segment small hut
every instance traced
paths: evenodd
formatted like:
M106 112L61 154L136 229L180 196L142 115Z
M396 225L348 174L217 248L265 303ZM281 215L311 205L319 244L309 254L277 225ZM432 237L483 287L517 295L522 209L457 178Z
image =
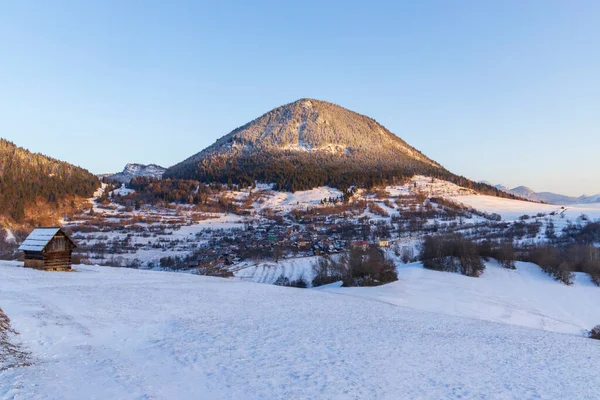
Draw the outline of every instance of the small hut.
M52 228L37 228L29 235L19 248L25 254L24 263L25 267L51 271L66 271L71 270L71 258L73 249L77 247L75 244L61 228L54 227Z

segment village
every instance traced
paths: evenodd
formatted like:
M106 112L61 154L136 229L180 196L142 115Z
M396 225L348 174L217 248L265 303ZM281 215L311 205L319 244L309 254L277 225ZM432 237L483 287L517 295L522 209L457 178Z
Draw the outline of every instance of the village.
M360 201L341 207L319 203L309 209L274 212L270 209L253 216L229 214L213 214L209 219L201 219L191 210L183 207L173 210L149 206L137 211L116 210L120 219L100 207L95 209L94 218L84 222L72 221L65 225L79 245L76 253L82 262L136 268L198 271L203 274L222 275L224 271L235 269L235 265L245 261L267 261L278 262L285 259L337 254L353 248L365 249L372 247L393 251L407 260L413 260L416 255L419 238L426 234L459 229L463 231L492 224L489 216L476 215L472 211L458 209L450 204L440 205L410 195L394 200L408 211L403 213L399 204L396 210L388 208L388 212L373 213L391 202L387 199L380 201L381 207L374 201Z
M416 176L412 181L402 186L355 191L347 201L342 201L340 192L327 187L292 194L273 191L261 186L238 191L224 186L203 188L208 195L201 206L157 201L152 203L139 201L144 195L124 186L103 186L90 201L90 208L79 214L63 218L61 226L77 246L73 253L73 263L144 269L183 271L206 275L228 276L245 266L344 253L352 249L377 248L406 262L415 261L423 238L428 235L455 232L475 239L509 237L522 242L540 239L552 221L558 222L564 211L522 216L512 221L502 221L499 215L476 210L450 198L464 193L464 189L451 184Z

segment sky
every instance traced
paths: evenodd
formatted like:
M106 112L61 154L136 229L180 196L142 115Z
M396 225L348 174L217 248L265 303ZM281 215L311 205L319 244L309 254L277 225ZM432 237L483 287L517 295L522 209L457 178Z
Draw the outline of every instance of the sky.
M306 97L329 101L369 116L453 172L477 180L573 195L600 193L600 1L531 0L315 1L149 1L143 0L63 1L28 1L0 2L0 136L28 149L76 164L96 173L119 172L127 162L152 163L169 166L195 154L225 134L280 105Z

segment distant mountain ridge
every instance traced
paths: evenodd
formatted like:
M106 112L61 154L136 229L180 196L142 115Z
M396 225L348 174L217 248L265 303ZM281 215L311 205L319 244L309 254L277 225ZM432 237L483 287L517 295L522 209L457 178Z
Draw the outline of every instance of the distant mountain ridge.
M419 174L439 178L492 195L507 197L514 197L485 184L477 183L451 173L378 123L373 119L328 102L305 98L276 108L222 137L209 147L168 169L164 174L165 178L193 179L205 182L237 183L243 185L250 185L255 181L275 184L275 188L288 191L305 190L320 186L347 188L354 185L370 187Z
M532 201L558 205L579 204L588 204L600 202L600 194L589 196L582 195L578 197L559 194L548 192L536 192L530 188L525 186L521 186L511 189L503 185L493 185L498 189Z
M166 168L160 166L155 164L149 164L147 165L135 163L127 163L122 172L110 175L111 174L104 175L107 179L124 183L129 183L133 178L138 177L144 177L161 178L166 170Z

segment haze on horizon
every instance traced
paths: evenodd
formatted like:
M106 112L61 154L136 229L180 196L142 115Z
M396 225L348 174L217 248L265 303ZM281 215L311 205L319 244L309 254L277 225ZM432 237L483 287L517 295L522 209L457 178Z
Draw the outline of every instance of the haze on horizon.
M28 149L82 166L96 173L120 171L127 162L154 163L168 167L196 153L220 137L276 107L306 97L329 101L373 118L413 146L454 173L511 187L525 185L537 191L549 191L573 196L600 193L599 169L600 123L597 110L600 97L600 48L598 44L600 3L591 0L574 2L533 0L526 3L513 0L502 2L444 1L362 3L306 1L300 4L228 2L216 4L183 1L168 4L163 2L8 2L0 5L0 48L3 60L0 64L0 136Z

